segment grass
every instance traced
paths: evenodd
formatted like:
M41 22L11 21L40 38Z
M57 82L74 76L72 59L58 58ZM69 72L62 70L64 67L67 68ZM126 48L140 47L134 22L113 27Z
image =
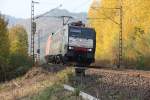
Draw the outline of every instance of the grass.
M61 84L57 84L52 86L51 86L42 91L35 95L24 99L25 100L75 100L78 98L74 95L75 94L64 90Z
M16 99L19 100L52 100L47 98L55 97L59 97L61 96L56 96L54 95L58 92L58 94L60 94L62 93L58 91L62 91L62 87L61 85L67 81L72 73L73 73L71 68L66 68L62 70L57 72L58 73L52 73L48 71L44 72L41 69L35 68L33 70L29 71L29 78L28 76L26 80L26 76L21 77L6 83L0 84L0 98L1 98L5 100L11 99L10 100ZM20 87L18 87L14 86L13 81L20 85ZM61 100L59 99L51 99L54 100ZM13 89L12 87L13 85ZM62 97L64 98L66 97ZM63 99L65 100L67 99Z
M74 93L64 90L63 85L64 83L68 81L73 74L72 69L70 68L68 68L59 72L54 76L52 77L55 77L55 81L52 81L53 85L49 85L49 86L42 90L37 93L30 95L25 96L20 99L22 100L75 100L79 99L81 100L81 98L76 94L78 93Z

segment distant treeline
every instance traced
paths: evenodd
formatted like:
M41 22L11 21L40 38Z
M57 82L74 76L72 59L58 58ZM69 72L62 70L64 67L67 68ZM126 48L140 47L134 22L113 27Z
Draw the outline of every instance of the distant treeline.
M29 68L31 68L32 63L31 61L29 56L28 58L28 38L26 30L21 26L19 25L17 25L8 29L8 24L4 16L2 15L0 15L0 81L4 81L9 80L18 76L25 74Z

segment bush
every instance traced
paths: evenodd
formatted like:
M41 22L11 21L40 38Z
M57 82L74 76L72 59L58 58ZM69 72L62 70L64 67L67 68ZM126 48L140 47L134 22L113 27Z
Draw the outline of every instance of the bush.
M10 78L14 78L21 75L25 74L32 66L32 59L31 61L29 57L17 54L14 54L10 56L10 61L9 59L10 63L9 61L10 69L9 67ZM14 75L11 75L12 74Z
M0 58L0 81L5 81L6 79L9 66L5 58L1 57Z
M137 69L142 70L146 69L145 68L145 58L143 56L139 56L137 62Z
M3 81L8 81L19 76L23 75L31 68L32 64L32 62L30 61L33 61L29 59L31 58L22 55L16 54L12 54L14 55L11 55L8 61L9 62L7 62L1 58L0 59L0 79L1 83Z

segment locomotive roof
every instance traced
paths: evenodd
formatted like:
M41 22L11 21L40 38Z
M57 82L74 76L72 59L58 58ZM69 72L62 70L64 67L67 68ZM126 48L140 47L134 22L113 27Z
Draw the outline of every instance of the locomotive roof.
M60 28L55 32L54 33L56 34L63 30L64 29L68 27L80 28L85 29L89 29L94 30L94 28L83 26L79 26L69 25L70 24L66 25L61 28Z
M95 28L88 27L78 26L74 26L70 25L70 27L81 28L89 29L93 29Z

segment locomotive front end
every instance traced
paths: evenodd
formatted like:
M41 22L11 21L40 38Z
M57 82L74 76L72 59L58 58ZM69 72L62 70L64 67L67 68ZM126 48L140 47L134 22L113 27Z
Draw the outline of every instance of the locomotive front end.
M68 50L67 55L68 59L78 63L82 63L88 65L89 65L95 61L95 55L96 39L96 34L94 29L85 27L74 26L70 26L69 28L68 45Z

